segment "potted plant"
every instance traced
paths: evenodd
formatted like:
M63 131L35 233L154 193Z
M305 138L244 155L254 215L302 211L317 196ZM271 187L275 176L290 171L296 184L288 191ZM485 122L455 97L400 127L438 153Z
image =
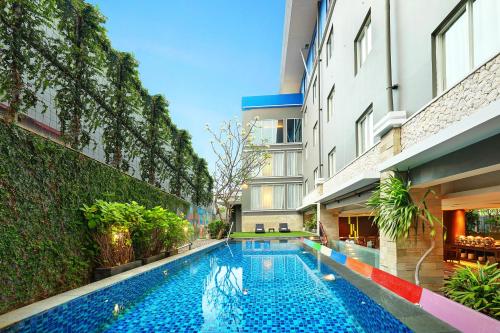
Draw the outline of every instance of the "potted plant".
M165 244L168 232L168 211L158 206L148 210L144 209L142 213L142 218L136 220L136 222L132 224L132 238L136 254L141 260L143 265L159 260L165 257Z
M473 269L467 266L457 270L445 281L445 285L442 289L445 295L452 300L497 319L500 319L500 270L497 266L498 263L482 265L478 262L477 268Z
M140 219L140 210L136 205L130 206L122 203L108 202L102 200L98 200L91 206L84 205L82 209L94 243L93 249L96 255L95 259L98 266L94 272L94 278L96 281L125 271L140 266L142 261L134 261L134 253L130 231L131 219Z
M431 241L430 247L425 252L419 259L416 265L415 272L415 283L420 286L420 280L419 276L421 264L432 251L435 247L435 236L436 232L435 227L436 223L442 224L442 222L429 211L426 201L428 195L434 193L431 189L424 194L422 201L415 203L410 194L411 186L411 181L406 181L396 176L390 176L382 181L367 202L367 205L373 209L374 218L374 222L380 230L393 240L404 239L408 237L412 225L417 233L420 223L424 231L427 225Z

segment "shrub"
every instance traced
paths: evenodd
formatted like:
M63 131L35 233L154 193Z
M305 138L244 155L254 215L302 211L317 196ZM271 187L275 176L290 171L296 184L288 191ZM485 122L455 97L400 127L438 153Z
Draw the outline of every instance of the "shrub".
M316 212L314 212L311 217L305 220L304 222L304 226L306 230L311 231L317 228L317 221Z
M165 249L166 245L169 225L168 222L168 211L161 207L157 206L149 210L144 211L142 223L136 224L133 227L133 239L134 247L138 256L145 258L159 254Z
M167 250L171 250L186 243L190 240L192 236L194 231L192 226L190 222L183 218L183 216L179 216L172 212L167 212L168 231L165 244Z
M208 231L212 239L220 239L218 238L223 237L228 234L229 229L229 225L224 222L220 220L214 220L208 224Z
M482 266L478 262L476 270L469 267L460 268L449 278L445 281L445 285L442 289L447 297L459 303L498 319L500 318L500 271L496 263L489 265L487 264Z
M130 228L133 223L137 224L142 222L142 215L144 208L136 203L126 204L98 200L91 206L84 205L83 212L87 221L87 225L91 232L95 245L93 249L96 254L96 262L102 267L111 267L127 263L134 259L134 254L130 232Z

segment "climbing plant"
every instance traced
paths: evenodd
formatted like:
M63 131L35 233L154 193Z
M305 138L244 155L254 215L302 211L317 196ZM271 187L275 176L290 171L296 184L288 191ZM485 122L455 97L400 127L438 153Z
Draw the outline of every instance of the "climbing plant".
M138 151L137 141L127 128L133 127L134 122L138 117L140 107L142 102L140 93L136 88L139 83L138 64L131 54L123 52L119 52L111 50L107 59L108 66L107 77L110 82L109 104L113 110L120 110L119 116L111 117L103 117L102 121L104 129L103 136L104 149L106 156L106 161L115 167L127 171L129 168L129 160L136 156Z
M193 151L191 143L191 138L188 131L176 129L171 132L171 144L172 142L171 158L173 167L171 172L170 185L170 191L177 196L182 196L182 194L186 192L187 188L186 183L182 180L189 177L188 170L191 169L193 157Z
M4 118L8 123L15 122L19 112L27 111L38 103L43 107L47 107L44 101L39 98L39 94L44 92L48 85L47 60L30 45L36 43L41 45L46 43L46 33L44 29L52 24L54 8L54 2L50 0L1 0L0 5L0 100L8 102L8 109Z
M192 196L192 202L197 205L202 206L207 206L211 204L212 197L213 181L208 171L208 167L206 161L195 154L193 154L193 162L194 184Z
M55 99L64 139L74 148L79 149L89 144L91 140L91 134L99 125L99 114L102 108L97 101L89 95L88 90L98 91L102 90L100 80L103 76L106 54L103 49L103 45L109 45L103 25L105 21L104 17L91 5L79 0L57 0L57 28L58 32L53 43L59 61L66 65L68 72L56 71L56 85L61 86L56 91Z
M88 283L92 264L92 254L88 249L90 240L87 235L80 208L85 204L90 205L98 199L125 203L135 201L149 209L156 206L160 206L171 211L187 213L190 206L187 202L113 168L100 163L75 151L27 132L17 127L0 123L0 155L2 159L0 166L0 279L0 313L64 291Z

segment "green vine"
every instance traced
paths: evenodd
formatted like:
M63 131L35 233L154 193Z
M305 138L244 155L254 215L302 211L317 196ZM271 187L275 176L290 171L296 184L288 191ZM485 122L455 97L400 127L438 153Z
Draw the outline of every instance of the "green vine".
M3 159L0 168L0 241L0 314L15 308L88 283L91 270L93 266L92 254L85 249L90 248L90 240L86 235L86 229L80 209L85 204L90 205L98 199L121 202L130 202L135 201L147 208L161 206L174 212L179 210L187 214L189 207L188 203L146 183L53 142L42 138L17 127L0 123L0 155Z

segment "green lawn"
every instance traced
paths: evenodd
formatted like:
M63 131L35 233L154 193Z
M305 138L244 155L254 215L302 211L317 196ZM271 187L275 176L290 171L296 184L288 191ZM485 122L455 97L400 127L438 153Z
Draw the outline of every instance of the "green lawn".
M263 233L245 232L235 232L231 234L232 239L233 238L252 238L273 237L304 237L313 236L315 235L309 232L299 231L293 231L288 233L270 232Z

